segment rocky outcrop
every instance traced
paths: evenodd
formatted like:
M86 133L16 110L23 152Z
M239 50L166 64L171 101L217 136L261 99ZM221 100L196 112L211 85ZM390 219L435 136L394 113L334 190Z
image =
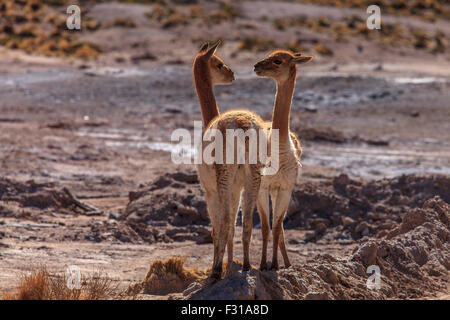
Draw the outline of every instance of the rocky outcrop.
M303 265L298 265L277 271L261 271L253 269L246 273L238 271L231 276L213 284L203 285L199 282L192 283L183 293L185 299L337 299L380 299L397 298L404 299L417 298L447 288L450 265L450 206L437 196L425 202L421 208L411 209L406 213L398 226L381 239L367 241L357 248L352 255L342 258L337 258L327 254L320 254ZM367 268L375 265L380 271L380 289L370 289L367 284L369 277L374 272Z

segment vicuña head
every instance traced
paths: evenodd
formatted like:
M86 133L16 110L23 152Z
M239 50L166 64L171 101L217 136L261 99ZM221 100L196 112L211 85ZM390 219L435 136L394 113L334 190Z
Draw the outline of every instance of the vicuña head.
M201 48L199 52L196 56L194 60L193 67L194 74L196 74L211 82L212 85L229 84L234 80L234 73L231 68L227 66L219 56L215 53L217 48L221 43L219 39L216 43L210 46L207 42Z
M301 53L293 53L289 51L283 50L276 50L268 55L268 57L260 61L254 65L254 71L258 76L274 78L277 81L283 81L288 80L290 76L295 75L296 67L297 64L303 64L308 62L312 60L312 56L301 56Z

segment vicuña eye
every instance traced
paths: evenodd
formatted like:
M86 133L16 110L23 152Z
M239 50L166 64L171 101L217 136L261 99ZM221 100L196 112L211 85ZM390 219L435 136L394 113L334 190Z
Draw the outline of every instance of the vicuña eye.
M223 64L218 64L217 66L220 70L223 66Z
M275 60L274 63L278 65L280 65L282 62L279 60Z

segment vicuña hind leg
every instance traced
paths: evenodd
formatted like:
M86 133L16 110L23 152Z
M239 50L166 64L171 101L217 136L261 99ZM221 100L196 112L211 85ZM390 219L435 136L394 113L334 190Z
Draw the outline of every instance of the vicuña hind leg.
M291 265L291 264L288 257L286 248L285 243L285 235L284 230L283 223L281 223L281 229L279 241L279 245L281 253L283 257L285 268L289 268ZM284 219L285 214L284 212L283 217Z
M284 243L284 232L282 232L283 228L282 223L283 225L284 216L289 204L291 195L291 190L278 189L271 193L273 206L273 221L272 225L273 239L273 253L271 269L276 270L278 269L278 247L280 244L280 236L283 236L283 248L284 252L282 256L287 255Z
M269 218L270 213L269 202L269 193L267 189L261 189L258 196L257 207L261 223L261 229L263 242L261 258L260 266L260 270L267 270L267 250L269 237L270 233Z
M241 196L241 187L235 184L232 189L231 200L231 215L229 232L227 244L227 251L228 255L226 275L228 276L232 273L233 255L233 244L234 236L235 232L236 218L239 208Z
M222 273L223 257L225 252L225 248L229 238L231 218L231 197L232 187L237 167L236 165L216 165L216 172L217 190L220 204L218 208L216 208L217 214L214 219L216 225L214 229L215 234L214 249L214 259L211 277L215 279L220 279Z
M242 236L244 256L243 268L241 269L244 271L250 270L249 248L252 234L253 222L253 213L258 195L261 179L260 169L258 165L250 165L245 167L246 173L246 179L244 187L243 197L242 202L243 208L242 212L243 222L243 231Z

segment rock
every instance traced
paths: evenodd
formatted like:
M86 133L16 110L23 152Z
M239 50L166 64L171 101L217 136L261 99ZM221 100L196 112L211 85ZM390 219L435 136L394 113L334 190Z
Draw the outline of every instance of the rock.
M179 171L170 175L170 177L177 181L186 183L193 184L199 183L198 177L196 172L192 171L188 172Z
M316 233L314 232L306 232L305 235L305 240L307 241L311 241L315 239L316 237Z
M195 300L254 300L256 293L256 277L249 274L242 276L227 278L208 286L201 286L195 285L187 292L182 292L186 299Z
M442 175L432 175L426 176L406 175L390 179L363 182L351 179L346 174L341 174L330 182L302 182L296 185L292 195L291 208L285 222L285 228L294 228L315 229L319 219L327 220L327 234L342 232L338 229L340 224L352 232L363 221L367 223L367 229L363 228L364 224L359 227L356 235L368 236L372 233L378 233L385 228L391 231L399 225L405 212L410 212L412 208L421 208L425 201L436 195L440 196L445 202L450 202L450 177ZM406 229L393 232L390 237L406 231ZM349 243L357 240L353 237L348 239Z
M356 234L362 234L365 230L367 234L364 235L367 235L369 231L368 229L369 225L364 221L361 222L356 226L355 231Z
M311 113L316 113L317 111L317 107L313 105L309 105L305 107L304 110Z
M370 233L369 228L365 228L361 233L361 234L363 237L367 237L369 234Z
M326 224L322 222L321 222L317 224L315 228L315 233L316 237L318 235L322 235L326 232L327 228Z
M177 209L177 212L182 215L187 216L190 218L195 219L199 216L199 215L198 211L194 208L189 206L179 205Z
M202 190L198 183L196 174L189 171L187 172L178 171L178 172L162 175L149 184L141 186L138 191L130 192L129 197L130 201L121 219L128 223L135 225L139 224L148 225L154 225L159 222L163 222L167 225L176 226L205 225L209 224L209 218ZM201 236L202 240L192 231L186 230L185 235L179 236L175 240L189 239L194 241L209 242L209 237Z
M373 241L369 241L362 245L359 249L356 254L361 260L366 267L372 265L376 264L376 260L378 247L376 243Z
M450 260L447 255L450 250L450 206L439 198L436 197L425 202L421 209L410 209L409 218L405 219L402 224L416 226L405 233L400 233L390 240L370 240L359 246L351 256L338 258L328 254L318 255L301 265L296 265L276 271L261 271L253 269L246 273L236 270L229 277L212 284L199 282L187 288L183 295L187 299L306 299L310 300L329 299L406 299L418 298L435 291L444 292L447 288L447 281L437 281L434 277L447 275L450 268ZM380 290L368 290L365 284L368 277L367 268L371 265L378 265L382 276L382 285ZM419 213L424 216L416 220ZM401 224L400 230L407 230Z
M354 225L355 224L355 220L351 219L353 218L347 217L343 216L345 217L340 218L342 219L342 222L345 227Z
M373 70L376 71L382 71L383 69L383 65L381 64L377 64L379 65L375 66Z
M110 212L108 218L109 216L109 220L110 219L118 220L120 217L120 215L118 213L114 212Z
M305 296L305 300L329 300L328 294L325 292L310 292Z

